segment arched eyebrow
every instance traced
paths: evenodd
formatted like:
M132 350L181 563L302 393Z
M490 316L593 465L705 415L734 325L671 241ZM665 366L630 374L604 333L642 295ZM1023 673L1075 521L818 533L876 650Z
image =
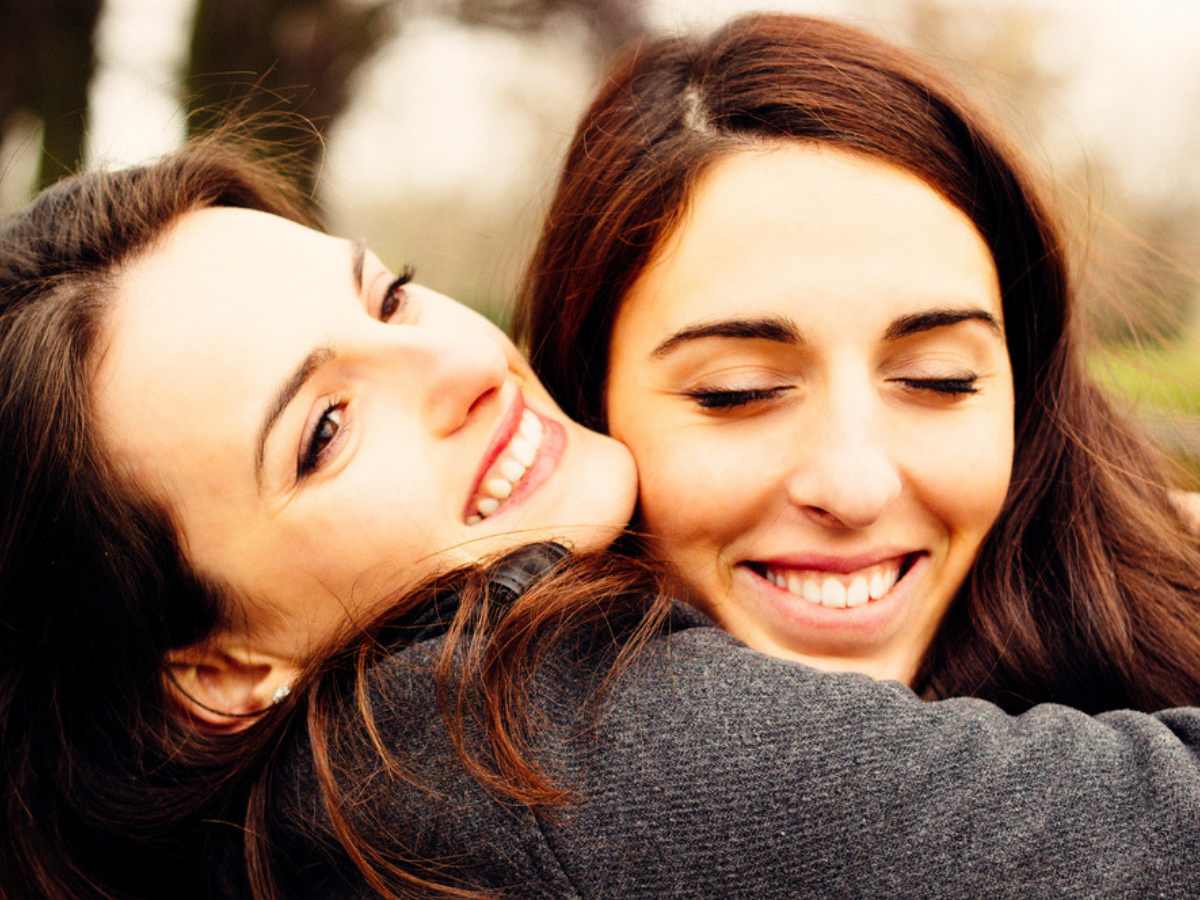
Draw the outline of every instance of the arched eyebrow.
M651 358L661 358L681 346L694 341L710 338L756 339L796 345L803 343L803 338L798 327L788 318L781 316L761 316L763 317L729 318L687 326L675 332L657 345L651 353Z
M967 308L963 309L936 309L899 317L890 324L884 336L884 340L896 340L917 334L955 325L967 321L977 321L989 326L998 335L1003 336L1003 330L1000 324L992 314L983 309Z
M791 319L781 316L730 318L689 325L673 333L657 345L651 353L651 358L662 358L678 348L691 342L711 338L762 340L797 346L805 344L802 332ZM1003 337L1003 330L994 316L985 310L976 308L953 309L949 308L924 311L899 317L890 324L884 335L885 340L892 341L968 321L978 321L987 325L999 335Z

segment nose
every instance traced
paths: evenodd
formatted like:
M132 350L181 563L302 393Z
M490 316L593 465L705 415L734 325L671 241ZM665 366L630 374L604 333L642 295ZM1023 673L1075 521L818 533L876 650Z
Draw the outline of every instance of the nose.
M828 527L851 529L865 528L876 522L901 492L902 478L881 417L876 414L873 398L860 393L857 397L832 399L809 411L814 414L805 418L806 426L796 441L796 463L787 480L788 499L813 521Z
M397 344L388 355L389 361L404 370L391 376L399 379L399 389L416 399L427 427L436 437L446 436L461 428L488 399L497 395L509 376L508 360L502 347L488 336L458 329L434 327L393 328Z

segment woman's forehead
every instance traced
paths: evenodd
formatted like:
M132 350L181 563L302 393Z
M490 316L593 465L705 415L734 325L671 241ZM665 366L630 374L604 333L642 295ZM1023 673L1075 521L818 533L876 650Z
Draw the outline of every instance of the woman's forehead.
M230 477L221 469L252 452L247 449L262 412L283 376L336 327L337 297L355 297L351 254L347 243L269 214L239 209L207 208L181 216L160 242L121 272L108 314L92 386L100 433L109 447L131 460L157 458L181 475L194 461L197 475Z
M994 264L989 250L968 217L911 173L856 154L797 142L735 153L717 162L695 186L687 212L624 299L659 318L690 319L707 297L721 312L801 305L859 305L859 313L882 307L973 300L984 303L999 321L1001 314Z

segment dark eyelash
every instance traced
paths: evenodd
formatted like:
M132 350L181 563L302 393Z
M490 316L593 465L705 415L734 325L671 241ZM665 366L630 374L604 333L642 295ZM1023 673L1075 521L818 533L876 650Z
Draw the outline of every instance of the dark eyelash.
M297 480L301 479L315 471L318 466L323 448L317 448L317 438L324 424L332 412L344 406L343 401L332 399L326 402L325 408L312 429L306 436L297 463ZM338 430L343 426L339 423Z
M406 264L395 279L388 285L381 304L380 317L384 322L393 317L404 305L403 300L399 301L394 309L389 312L385 310L390 299L405 286L412 282L415 276L415 267Z
M913 389L930 391L939 394L950 396L973 394L978 393L977 376L966 376L957 378L908 379L898 379L902 384Z
M703 409L720 410L727 410L774 398L789 390L791 386L779 386L779 387L744 390L697 390L685 392L685 395L693 400Z

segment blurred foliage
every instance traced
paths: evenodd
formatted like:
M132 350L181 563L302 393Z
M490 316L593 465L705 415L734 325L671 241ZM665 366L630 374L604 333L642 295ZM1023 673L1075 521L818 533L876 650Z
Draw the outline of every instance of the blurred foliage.
M642 0L460 0L443 5L454 9L453 15L463 23L527 31L538 30L557 18L574 18L584 25L592 39L589 43L598 62L603 63L622 46L646 31Z
M617 47L644 31L640 0L197 0L184 78L184 102L190 132L201 132L233 116L257 118L264 138L300 154L304 179L311 188L322 163L323 139L350 102L354 74L413 15L439 15L472 25L532 32L555 20L576 20L587 32L598 62L605 60ZM20 116L41 124L43 146L36 187L40 189L79 167L82 161L88 117L88 87L96 68L95 35L104 0L0 0L0 138L14 129ZM301 116L309 129L296 128Z
M45 187L77 168L82 160L87 120L88 88L95 66L95 32L103 0L1 0L0 5L0 136L8 132L22 116L42 124L42 151L38 167L36 188Z
M1200 263L1200 198L1177 198L1169 204L1135 197L1122 182L1119 162L1104 157L1100 148L1079 148L1074 159L1058 161L1047 179L1058 187L1053 196L1066 223L1089 322L1102 341L1128 344L1179 340L1190 323L1197 300L1196 266ZM1049 71L1037 46L1051 11L1032 5L984 11L980 5L949 0L910 0L909 44L956 72L973 95L982 95L1023 146L1037 153L1061 112L1062 75Z

